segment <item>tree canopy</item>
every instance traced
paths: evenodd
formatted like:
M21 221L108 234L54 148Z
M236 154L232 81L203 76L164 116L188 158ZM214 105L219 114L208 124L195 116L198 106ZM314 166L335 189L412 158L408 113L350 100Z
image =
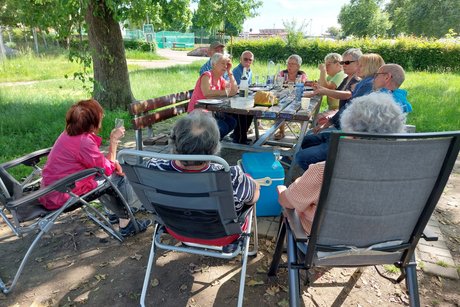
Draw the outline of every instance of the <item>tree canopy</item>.
M451 31L456 32L460 32L460 6L458 0L393 0L387 1L385 6L383 0L351 0L350 3L343 6L338 17L338 21L341 25L344 36L354 35L359 37L370 36L396 36L401 34L440 38Z

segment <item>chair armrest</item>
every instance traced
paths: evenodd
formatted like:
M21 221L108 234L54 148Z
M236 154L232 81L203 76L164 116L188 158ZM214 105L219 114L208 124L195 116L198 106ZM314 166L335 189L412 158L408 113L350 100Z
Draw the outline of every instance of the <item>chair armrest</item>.
M284 217L288 220L289 225L292 232L296 241L306 242L309 240L309 236L305 231L302 226L302 224L298 215L295 211L294 209L283 208L283 213Z
M97 175L104 175L104 169L100 168L92 168L90 169L86 169L63 178L50 185L46 187L30 193L18 199L12 201L7 204L7 208L15 208L24 204L27 204L49 193L54 191L58 191L64 193L68 191L68 189L75 185L76 182L90 176Z
M0 164L0 167L6 170L6 169L17 166L18 165L23 164L27 166L32 166L37 164L43 156L47 156L51 150L51 146L50 148L42 149L31 153L10 161Z

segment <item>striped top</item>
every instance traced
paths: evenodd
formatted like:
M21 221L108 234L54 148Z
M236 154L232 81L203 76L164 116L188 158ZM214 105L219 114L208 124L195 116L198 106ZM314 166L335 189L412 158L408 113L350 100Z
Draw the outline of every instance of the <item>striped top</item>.
M280 193L279 198L279 202L283 207L288 208L295 209L300 218L303 227L306 233L310 235L312 224L319 198L323 180L325 161L314 164L311 164L301 177L297 178L288 188Z
M256 186L254 182L245 174L239 166L230 166L230 172L233 190L233 197L235 205L235 210L238 216L239 215L244 204L253 201ZM166 160L153 158L147 162L147 167L166 171L189 172L197 172L218 171L223 169L223 166L217 163L208 163L203 169L190 171L182 168L172 160Z

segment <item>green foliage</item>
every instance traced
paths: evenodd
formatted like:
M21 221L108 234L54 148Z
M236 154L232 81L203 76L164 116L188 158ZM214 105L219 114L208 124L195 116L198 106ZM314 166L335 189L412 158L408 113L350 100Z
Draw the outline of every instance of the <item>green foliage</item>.
M304 20L301 25L297 26L297 21L294 19L290 21L283 21L283 25L285 29L287 32L287 46L290 47L294 48L298 46L303 38L304 34L304 32L306 25Z
M394 265L383 265L384 268L386 272L394 274L400 273L400 269Z
M156 42L150 42L150 43L143 40L124 40L124 47L127 49L136 50L145 52L149 52L156 53L157 51L157 47Z
M284 62L290 54L296 53L302 56L304 64L317 64L323 61L324 56L331 52L336 52L341 53L350 48L361 48L364 54L373 52L378 53L384 58L386 63L398 63L407 70L450 71L460 71L460 44L448 43L425 39L421 39L410 37L403 37L395 40L373 39L359 39L342 41L304 40L300 41L296 47L288 46L286 42L279 38L275 38L255 40L238 40L233 43L231 50L234 57L239 57L242 51L249 49L256 55L256 60Z
M390 29L391 25L388 18L389 18L387 13L381 11L378 0L351 0L350 4L345 5L342 7L338 17L338 21L341 26L345 36L353 35L359 37L373 36L382 37L386 36L387 30Z
M247 0L243 1L239 0L198 0L198 7L193 18L194 22L194 27L202 27L211 30L225 30L225 28L230 29L232 33L236 31L241 32L244 22L247 18L257 16L257 10L262 4L262 2L257 0Z

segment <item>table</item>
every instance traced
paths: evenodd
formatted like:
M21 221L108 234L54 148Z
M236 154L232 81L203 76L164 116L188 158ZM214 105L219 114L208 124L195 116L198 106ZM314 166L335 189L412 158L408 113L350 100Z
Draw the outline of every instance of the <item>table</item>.
M300 149L301 143L314 117L318 111L321 103L321 96L312 96L309 108L305 110L300 109L300 101L296 101L288 96L282 96L278 105L271 107L256 106L249 108L236 108L231 106L231 98L222 98L222 103L218 104L213 104L197 103L195 107L206 109L210 111L254 116L255 130L256 139L251 145L237 144L225 141L222 142L222 147L246 151L273 151L273 146L279 148L282 156L287 156L293 158ZM300 132L296 136L295 133L293 142L279 141L273 140L272 137L280 126L292 122L297 122L301 124ZM271 120L274 122L272 126L261 135L260 135L257 123L257 119ZM292 177L293 163L291 163L286 178L286 182L289 183Z

